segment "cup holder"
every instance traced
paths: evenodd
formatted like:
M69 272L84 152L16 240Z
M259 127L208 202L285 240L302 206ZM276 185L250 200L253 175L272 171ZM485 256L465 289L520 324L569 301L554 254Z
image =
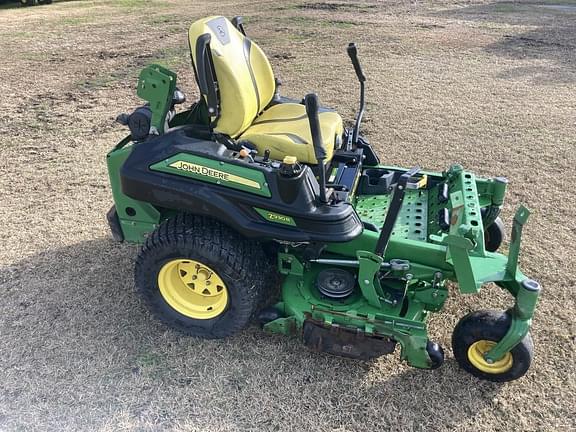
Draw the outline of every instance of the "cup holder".
M386 194L390 192L390 188L392 185L395 172L387 170L383 168L371 168L364 171L361 177L360 189L363 194Z

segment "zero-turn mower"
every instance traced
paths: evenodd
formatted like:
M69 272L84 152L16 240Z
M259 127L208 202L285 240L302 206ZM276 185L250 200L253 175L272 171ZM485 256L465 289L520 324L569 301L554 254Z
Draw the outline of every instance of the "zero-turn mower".
M148 103L129 113L117 118L132 132L107 155L114 204L107 216L115 240L143 244L135 266L135 285L155 314L170 326L194 336L221 339L242 330L254 316L266 331L298 336L312 349L358 359L369 359L401 349L401 358L416 368L438 368L444 361L443 349L429 339L426 322L430 313L440 311L448 296L447 281L455 281L461 294L473 294L490 281L511 294L515 301L507 311L480 310L464 316L453 331L452 348L459 366L481 379L503 382L524 376L534 356L529 329L540 291L539 283L526 277L518 268L521 234L530 212L521 206L515 214L508 257L497 252L505 234L499 216L508 183L504 177L481 178L455 164L442 173L384 165L359 130L364 110L364 75L353 42L347 49L360 84L360 107L353 127L344 129L342 119L335 111L321 106L315 93L297 101L282 96L267 57L246 35L242 20L213 16L193 23L189 31L192 62L201 97L186 110L176 113L176 105L186 102L184 94L176 87L177 74L159 65L150 65L141 71L136 94Z

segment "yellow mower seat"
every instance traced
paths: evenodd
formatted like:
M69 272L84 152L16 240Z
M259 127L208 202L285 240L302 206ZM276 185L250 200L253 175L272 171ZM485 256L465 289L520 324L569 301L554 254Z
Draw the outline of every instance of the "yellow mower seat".
M229 136L234 139L248 142L257 149L261 156L269 148L271 158L281 160L286 156L296 156L301 163L317 164L314 153L310 129L304 105L293 103L284 103L271 105L275 90L275 80L269 61L261 49L240 31L225 17L213 16L196 21L192 24L189 31L189 38L193 63L199 83L207 77L218 96L218 102L210 119L215 131ZM335 143L340 140L343 130L341 117L336 112L322 111L319 115L322 136L328 160L332 157ZM209 36L209 62L204 58L197 58L199 51L197 47L208 34ZM210 109L210 96L200 90ZM204 70L200 70L199 64L204 65Z
M272 106L256 119L252 124L238 139L250 142L257 148L259 154L263 154L266 149L270 150L270 158L282 160L286 155L295 156L300 161L304 163L316 164L317 162L314 152L309 122L304 105L292 103L285 103ZM319 117L324 147L326 151L326 159L330 160L333 154L335 142L340 140L343 132L342 119L336 112L326 111L319 113Z

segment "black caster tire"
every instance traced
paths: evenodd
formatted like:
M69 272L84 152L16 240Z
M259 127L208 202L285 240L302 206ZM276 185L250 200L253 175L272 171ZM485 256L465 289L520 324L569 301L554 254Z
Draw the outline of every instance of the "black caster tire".
M485 228L484 235L485 249L490 252L495 252L498 250L505 238L505 229L504 224L500 217L497 217L492 224Z
M22 7L33 6L35 2L34 0L20 0L20 4Z
M432 363L429 369L436 369L440 367L444 362L444 351L442 347L437 343L428 340L426 350L430 358Z
M455 358L462 369L481 379L496 382L506 382L515 380L523 376L528 370L532 362L534 354L533 349L533 342L530 334L525 335L524 339L500 360L491 364L486 361L482 356L504 337L511 323L511 316L506 312L489 310L471 312L462 318L455 327L452 338L452 346Z
M52 0L39 0L39 4L43 5L47 5L52 4Z
M135 285L143 299L158 318L171 327L188 335L211 339L228 337L245 328L262 302L263 296L269 292L273 267L259 243L245 238L217 221L209 218L184 214L180 214L163 222L148 238L137 258L135 269Z

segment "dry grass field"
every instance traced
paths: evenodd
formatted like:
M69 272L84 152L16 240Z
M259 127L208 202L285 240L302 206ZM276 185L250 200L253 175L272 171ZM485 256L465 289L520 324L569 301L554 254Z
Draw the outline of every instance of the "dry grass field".
M4 4L0 8L0 264L0 431L120 431L557 431L576 430L576 269L573 170L576 164L576 2L572 0L533 0L524 2L367 0L283 1L245 0L97 0L57 2L50 6L22 8ZM451 332L458 319L473 309L507 307L511 300L496 287L486 286L480 296L452 296L444 312L431 320L431 335L447 348L447 362L437 371L414 370L399 361L398 353L367 364L309 352L297 340L264 334L255 325L229 341L204 341L179 335L153 320L134 291L132 273L137 247L113 243L103 216L111 204L104 154L127 132L113 121L116 115L136 106L135 83L140 67L157 60L177 71L190 101L198 97L189 61L186 30L194 19L211 14L244 15L248 33L266 50L288 96L299 97L314 89L326 105L337 107L350 120L357 104L357 84L344 47L350 41L357 41L368 78L368 116L363 130L387 163L443 169L455 161L483 175L506 175L511 182L504 218L509 230L515 207L523 202L535 211L526 229L521 265L529 275L541 281L545 290L532 328L537 358L525 378L503 386L479 381L458 369L449 348Z

